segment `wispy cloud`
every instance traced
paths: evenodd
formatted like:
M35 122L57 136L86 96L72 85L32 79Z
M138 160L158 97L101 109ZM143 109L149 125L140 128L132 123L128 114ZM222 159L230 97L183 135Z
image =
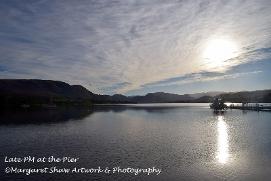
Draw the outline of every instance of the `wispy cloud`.
M50 1L43 0L37 1L29 1L5 0L0 2L0 43L1 67L5 67L0 73L1 78L36 78L62 80L74 84L81 84L98 93L125 93L157 82L187 75L191 75L191 81L197 81L197 76L201 72L218 72L207 68L201 55L208 40L217 37L229 37L237 42L240 49L238 56L228 61L224 71L230 70L232 67L252 61L257 56L259 60L270 56L269 48L271 44L271 0L248 0L210 1L206 0L192 1L179 1L175 0L169 1L154 0L100 1L72 1L68 0Z
M224 73L204 72L198 73L194 73L179 77L172 78L170 79L144 85L146 87L150 86L153 87L169 86L176 85L181 85L189 83L202 82L227 79L232 79L240 77L245 76L252 74L255 74L262 73L262 71L253 71L251 72L232 73L230 74Z

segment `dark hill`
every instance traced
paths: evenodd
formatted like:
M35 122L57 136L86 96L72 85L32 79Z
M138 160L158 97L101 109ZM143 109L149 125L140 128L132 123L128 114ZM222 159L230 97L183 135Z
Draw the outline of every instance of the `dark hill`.
M90 98L94 95L93 94L81 85L70 85L64 82L59 81L45 80L30 79L30 80L23 79L13 80L6 79L2 79L1 81L0 79L0 88L1 94L12 95L33 96L42 96L40 97L47 96L51 96L53 97L58 96L62 97L62 96L70 98Z
M1 102L5 105L10 105L15 106L25 104L37 105L44 104L79 104L83 103L90 102L94 94L82 86L78 85L70 85L61 81L43 80L32 79L28 80L24 79L2 79L0 82L0 94Z
M161 92L158 92L154 93L148 93L147 95L143 96L137 96L131 97L131 99L133 102L146 103L163 103L180 102L188 102L193 100L193 98L188 95L183 95L173 94Z
M259 90L255 91L249 91L235 92L225 93L218 96L222 97L225 100L231 102L247 102L262 103L267 102L265 103L271 102L271 90Z

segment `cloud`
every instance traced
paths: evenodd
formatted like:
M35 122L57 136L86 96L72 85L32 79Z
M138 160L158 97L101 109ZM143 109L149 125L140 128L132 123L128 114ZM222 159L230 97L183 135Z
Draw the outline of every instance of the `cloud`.
M128 86L132 83L126 82L120 82L122 83L117 83L110 86L106 86L101 88L102 91L114 91L118 89L122 88L126 86Z
M205 72L188 74L180 77L170 78L170 79L157 82L144 85L144 87L159 87L172 86L177 86L189 83L202 82L227 79L232 79L249 75L250 74L255 74L262 73L262 71L258 71L260 70L256 71L247 72L235 73L230 73L232 74L213 72Z
M55 1L21 1L11 0L0 2L0 44L1 66L6 68L0 72L1 78L36 78L60 80L75 84L82 84L94 92L103 93L125 93L157 82L187 75L195 76L200 72L216 72L205 67L203 62L202 53L208 40L218 37L229 37L238 43L240 50L238 56L228 61L222 73L240 64L244 64L252 60L255 55L261 56L258 60L270 55L270 51L265 52L270 46L271 36L270 32L271 26L271 2L267 0L256 1L252 0L207 1L209 0L189 1L134 0L120 1L79 1L63 0Z

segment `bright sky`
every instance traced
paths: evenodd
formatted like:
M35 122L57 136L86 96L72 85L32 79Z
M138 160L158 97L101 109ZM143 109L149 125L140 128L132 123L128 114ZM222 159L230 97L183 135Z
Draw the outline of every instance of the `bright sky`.
M71 84L81 84L93 92L103 94L113 94L118 93L130 95L161 91L181 94L211 91L232 91L266 89L271 88L271 0L226 0L216 1L198 0L194 1L178 0L106 0L93 1L85 0L60 0L56 1L44 0L0 0L0 78L27 78L61 80Z

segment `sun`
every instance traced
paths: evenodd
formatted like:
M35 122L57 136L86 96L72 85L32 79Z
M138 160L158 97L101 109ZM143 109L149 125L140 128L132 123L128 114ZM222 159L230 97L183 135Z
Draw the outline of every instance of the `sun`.
M204 62L208 69L209 68L220 68L220 69L227 65L230 62L226 62L226 60L228 60L237 56L238 51L238 47L236 43L232 40L223 38L218 38L208 41L203 52L203 54Z

